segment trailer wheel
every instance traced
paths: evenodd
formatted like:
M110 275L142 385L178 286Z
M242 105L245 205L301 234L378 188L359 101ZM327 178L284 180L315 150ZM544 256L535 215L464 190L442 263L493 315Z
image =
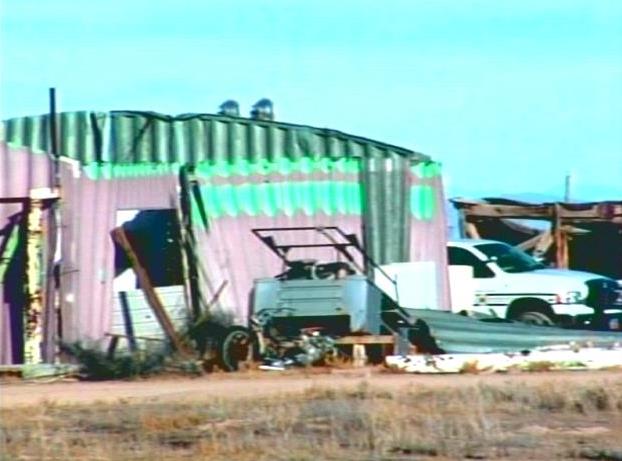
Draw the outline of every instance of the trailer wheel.
M249 329L241 326L231 326L225 330L218 344L218 363L221 368L226 371L237 371L242 363L247 362L254 357L255 341L253 335Z

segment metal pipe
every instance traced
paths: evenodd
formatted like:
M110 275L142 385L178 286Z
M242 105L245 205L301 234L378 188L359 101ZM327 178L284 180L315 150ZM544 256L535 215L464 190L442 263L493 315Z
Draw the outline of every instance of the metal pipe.
M49 88L49 120L51 152L53 159L53 187L60 188L60 170L59 165L60 155L58 143L57 119L56 106L56 89L52 87L53 88Z
M56 88L49 88L49 132L50 150L52 158L52 175L50 182L53 189L53 198L47 211L49 218L47 230L47 241L46 248L47 256L45 266L44 316L42 357L44 361L50 363L55 362L59 351L57 345L58 341L62 339L61 299L60 300L61 286L60 278L61 270L61 256L57 254L61 247L61 214L60 193L61 187L60 158L61 154L59 146L57 119Z

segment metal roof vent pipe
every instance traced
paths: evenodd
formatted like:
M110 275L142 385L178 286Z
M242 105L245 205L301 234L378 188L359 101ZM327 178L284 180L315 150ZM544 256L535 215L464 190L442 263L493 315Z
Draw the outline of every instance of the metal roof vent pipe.
M250 114L251 118L259 120L274 120L274 115L273 104L271 100L266 98L262 98L253 105L252 109Z
M240 111L238 102L234 100L227 100L220 105L218 114L231 117L240 117Z

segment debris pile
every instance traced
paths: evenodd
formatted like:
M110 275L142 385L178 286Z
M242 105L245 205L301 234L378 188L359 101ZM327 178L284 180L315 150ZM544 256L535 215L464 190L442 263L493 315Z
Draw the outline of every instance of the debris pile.
M279 350L275 349L267 349L263 359L263 364L259 366L259 369L269 371L281 371L289 368L310 366L328 360L337 355L337 351L334 339L328 336L321 335L319 331L311 329L301 331L301 335L295 340L288 343L281 343Z
M449 373L507 372L512 370L527 371L579 370L599 370L615 368L622 368L622 346L617 344L610 348L586 346L565 345L542 347L531 350L509 353L477 353L426 355L392 356L386 357L385 363L388 368L403 372L428 374Z

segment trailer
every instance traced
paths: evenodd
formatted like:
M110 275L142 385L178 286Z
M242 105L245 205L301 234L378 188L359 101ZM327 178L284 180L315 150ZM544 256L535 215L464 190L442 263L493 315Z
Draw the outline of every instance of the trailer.
M249 326L232 326L221 336L217 352L222 367L227 370L237 370L241 361L254 357L276 356L288 358L305 355L308 361L309 349L317 352L317 359L321 355L318 350L327 344L342 352L351 351L357 345L366 348L370 361L381 362L387 354L405 354L412 351L432 353L441 352L430 335L425 323L415 318L399 304L396 283L365 251L355 234L347 234L337 226L316 227L252 228L252 233L283 262L283 271L271 277L255 279L250 298ZM296 259L296 249L314 249L329 260L309 259ZM395 290L395 296L390 296L382 290L374 280L374 276L385 277ZM318 243L296 243L295 235L306 232L316 233Z

